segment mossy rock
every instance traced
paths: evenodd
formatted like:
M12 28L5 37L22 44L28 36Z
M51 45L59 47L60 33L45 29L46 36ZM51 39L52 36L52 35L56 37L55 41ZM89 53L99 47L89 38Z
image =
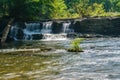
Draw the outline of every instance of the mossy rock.
M85 52L81 49L78 49L70 48L66 50L69 52Z

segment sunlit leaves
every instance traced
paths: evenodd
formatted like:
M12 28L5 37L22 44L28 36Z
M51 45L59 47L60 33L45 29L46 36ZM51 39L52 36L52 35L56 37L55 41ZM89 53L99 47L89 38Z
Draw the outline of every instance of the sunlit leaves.
M83 50L79 47L81 46L79 46L84 39L82 38L75 38L71 43L72 48L69 48L68 51L73 52L83 52Z
M61 18L66 17L67 11L66 13L67 8L64 2L64 0L52 0L50 4L49 11L50 9L50 18Z
M90 14L91 16L98 16L105 13L105 12L102 4L97 4L97 3L94 3L92 6L89 7L90 8L90 10L88 9L88 11L90 11ZM91 8L90 7L91 7Z
M49 19L53 19L70 18L74 18L85 17L98 16L102 15L106 12L120 12L120 0L0 0L0 17L5 16L15 17L16 19L25 20L32 20Z

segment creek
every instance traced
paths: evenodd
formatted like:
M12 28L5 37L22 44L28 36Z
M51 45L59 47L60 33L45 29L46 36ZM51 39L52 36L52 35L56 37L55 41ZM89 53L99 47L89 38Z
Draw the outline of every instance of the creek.
M20 55L4 54L0 54L0 80L120 80L120 38L86 38L80 45L82 49L83 47L84 52L76 53L72 52L68 52L64 49L70 47L70 45L71 39L62 40L58 41L59 40L53 41L41 41L37 40L33 41L16 41L12 43L6 44L5 48L9 49L20 48L26 46L32 46L34 47L43 45L46 47L50 47L56 50L54 50L47 52L40 52L43 54L47 54L45 55Z

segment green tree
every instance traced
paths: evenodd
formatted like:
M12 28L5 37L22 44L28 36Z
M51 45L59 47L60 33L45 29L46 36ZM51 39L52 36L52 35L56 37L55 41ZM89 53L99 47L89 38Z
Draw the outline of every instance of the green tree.
M4 16L8 16L9 14L8 15L9 4L9 0L0 0L0 17Z
M116 5L116 9L119 13L120 11L120 3L119 1Z
M71 18L91 16L98 16L102 14L104 14L105 10L107 12L112 12L112 13L116 12L120 12L120 0L0 0L0 17L6 16L13 17L18 20L35 20L46 19L50 19L67 18Z
M95 3L93 4L87 8L87 12L88 11L90 16L102 16L105 12L104 7L103 9L103 4L99 4Z
M49 5L49 13L50 11L49 15L50 13L49 17L52 18L56 19L59 18L66 18L67 16L67 6L65 4L64 0L51 0L51 3Z
M93 4L94 3L103 4L103 6L106 12L114 12L119 11L117 7L117 5L120 1L120 0L90 0L90 3Z
M37 19L37 18L39 14L39 10L38 5L39 5L38 0L12 0L11 5L11 7L9 9L9 13L11 17L14 17L19 20L19 19L22 20L33 20Z
M39 11L40 19L49 19L50 17L49 18L50 14L49 9L51 1L52 0L39 0L39 7L38 5L39 9L40 13Z
M114 9L113 8L114 12L120 12L120 0L116 0L114 3L114 7L113 5Z
M88 5L89 0L72 0L69 4L74 12L80 15L79 16L79 17L83 17L87 16L87 10L86 10L89 5L89 3Z

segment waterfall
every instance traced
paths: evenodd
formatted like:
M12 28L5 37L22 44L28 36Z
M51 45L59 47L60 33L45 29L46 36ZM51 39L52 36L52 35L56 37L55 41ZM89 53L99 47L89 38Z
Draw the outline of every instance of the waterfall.
M17 37L18 28L16 24L15 26L12 26L10 30L10 37L14 39L15 40L17 40L16 36Z
M40 34L41 33L40 30L41 32L40 24L38 23L25 23L26 27L27 28L23 29L24 35L24 40L32 40L32 35L35 34Z
M44 34L48 34L49 33L50 34L52 32L52 29L51 26L52 26L52 22L43 22L41 27L39 23L25 23L26 27L23 31L24 32L24 40L33 40L33 37L34 35L40 35L40 34L43 34L44 35ZM41 28L42 27L42 28Z
M52 31L52 22L43 22L43 27L41 31L41 33L51 33Z
M26 27L23 27L19 25L19 24L12 27L11 30L11 35L13 39L14 37L14 40L38 40L42 39L49 40L63 40L67 39L67 34L75 31L70 27L71 23L69 22L63 22L55 24L54 25L53 21L47 21L49 22L45 22L39 23L40 22L34 23L24 23L24 25L22 25ZM58 31L62 32L60 33L56 33L56 35L53 31L55 30ZM53 25L55 26L52 26Z
M71 23L69 22L65 22L65 24L64 22L62 27L63 29L63 33L67 33L74 32L74 30L70 28Z
M25 33L28 34L36 34L40 33L40 24L38 23L25 23L26 27L24 30Z
M42 35L43 33L43 38L41 39L46 40L62 40L66 39L67 35L65 34L52 34L52 22L43 22L43 27L41 31Z

